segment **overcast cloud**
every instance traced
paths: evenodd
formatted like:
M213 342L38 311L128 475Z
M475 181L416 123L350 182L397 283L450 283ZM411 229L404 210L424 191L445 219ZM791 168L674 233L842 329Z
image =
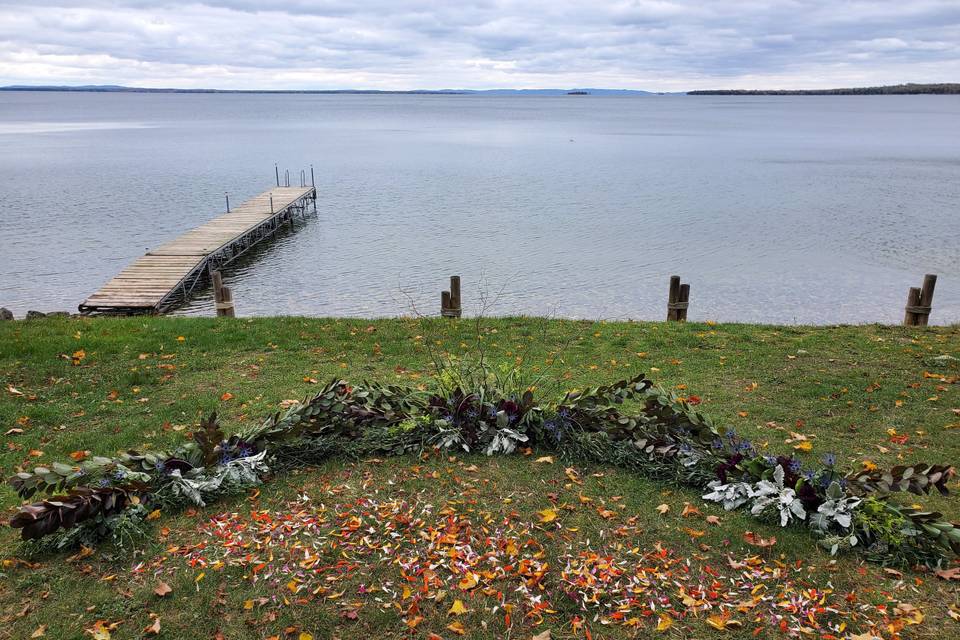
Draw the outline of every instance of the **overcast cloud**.
M393 89L568 87L607 87L673 91L700 88L811 88L960 80L960 0L851 1L847 0L641 0L614 2L557 0L445 2L418 0L290 0L275 3L251 0L146 1L112 2L108 0L29 2L0 0L0 84L118 84L157 87L316 89L362 88Z

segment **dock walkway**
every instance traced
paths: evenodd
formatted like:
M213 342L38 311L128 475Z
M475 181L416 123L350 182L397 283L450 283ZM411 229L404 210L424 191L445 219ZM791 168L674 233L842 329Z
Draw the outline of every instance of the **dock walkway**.
M262 193L214 219L147 253L130 265L79 305L80 312L86 314L117 314L126 315L165 312L186 301L199 283L207 280L209 271L220 268L260 241L276 232L280 226L299 217L306 217L309 203L316 212L316 188L308 185L299 187L279 186Z

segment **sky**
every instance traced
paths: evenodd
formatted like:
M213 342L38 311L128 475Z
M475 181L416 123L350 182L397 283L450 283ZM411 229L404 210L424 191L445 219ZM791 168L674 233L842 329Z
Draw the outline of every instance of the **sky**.
M192 0L84 0L0 0L0 84L113 84L148 87L244 89L370 89L393 90L461 88L620 88L668 91L720 88L823 88L923 82L960 82L960 0L639 0L592 2L588 0L497 0L432 2L425 0Z

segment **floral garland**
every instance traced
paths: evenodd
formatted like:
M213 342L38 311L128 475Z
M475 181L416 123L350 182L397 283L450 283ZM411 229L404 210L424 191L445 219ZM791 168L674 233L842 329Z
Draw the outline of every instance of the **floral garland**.
M815 469L807 469L793 456L764 456L732 429L716 426L691 400L663 390L641 376L568 394L555 404L539 405L530 390L511 393L489 386L465 391L458 388L432 395L410 389L366 383L355 386L336 379L315 395L257 424L226 437L215 414L201 423L190 441L169 452L140 453L132 451L115 458L95 457L78 465L59 463L16 474L9 482L23 499L45 493L49 498L22 506L10 523L26 541L46 538L59 547L145 532L142 524L156 506L204 505L210 500L257 485L272 470L314 464L329 456L397 455L432 448L506 456L522 446L554 451L564 459L616 464L657 479L672 481L707 490L703 497L728 509L749 508L751 515L784 526L806 526L832 554L856 547L881 564L942 564L950 554L960 554L960 526L944 521L941 514L897 503L896 492L947 494L946 482L955 474L951 466L926 464L840 473L831 454Z

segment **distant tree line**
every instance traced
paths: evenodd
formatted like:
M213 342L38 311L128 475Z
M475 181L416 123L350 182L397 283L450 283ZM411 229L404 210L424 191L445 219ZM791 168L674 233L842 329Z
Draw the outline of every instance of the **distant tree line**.
M828 89L802 90L702 90L690 91L687 95L894 95L917 94L960 94L960 83L946 83L926 84L908 83L906 84L871 87Z

